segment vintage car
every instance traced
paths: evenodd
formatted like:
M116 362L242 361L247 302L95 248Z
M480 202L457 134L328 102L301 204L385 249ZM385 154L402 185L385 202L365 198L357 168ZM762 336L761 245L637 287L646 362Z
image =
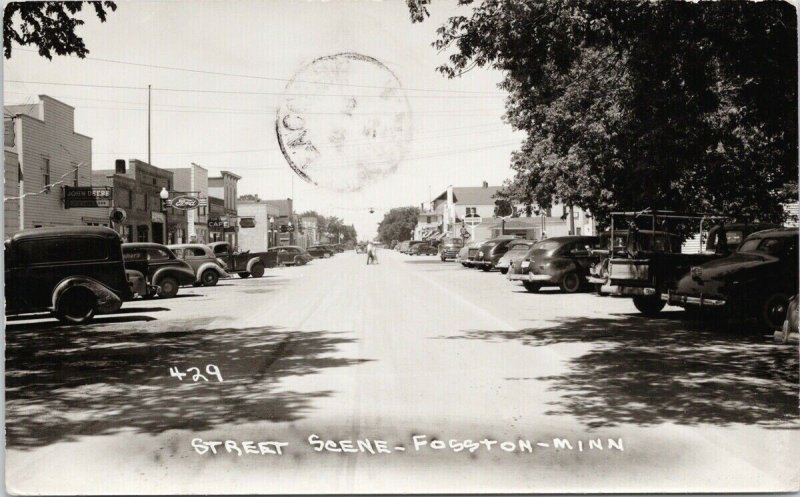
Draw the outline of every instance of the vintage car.
M220 278L228 278L229 274L226 271L226 265L224 261L216 257L207 245L199 244L179 244L175 245L169 245L168 248L173 251L177 258L183 260L191 266L195 273L195 285L211 286L215 286Z
M479 241L473 241L466 243L459 252L456 258L456 262L460 262L464 267L473 267L471 257L473 258L477 255L478 251L484 240Z
M478 252L472 260L473 267L479 268L485 271L489 271L495 268L496 264L503 255L507 252L509 243L518 237L508 235L487 240L480 246Z
M302 266L313 260L313 257L304 249L298 246L275 246L267 250L271 257L274 257L277 265L292 266Z
M455 260L457 258L459 251L463 248L464 244L463 240L460 238L445 238L440 246L439 254L442 262L444 262L449 259Z
M761 223L729 223L727 224L719 224L711 228L708 232L706 240L705 249L705 253L717 253L719 252L732 253L745 238L752 233L763 230L780 228L781 226L773 224ZM722 238L723 233L725 238L723 242Z
M275 254L269 251L256 253L252 253L248 251L241 252L234 249L228 242L221 241L208 244L215 256L225 262L227 272L238 274L240 278L247 278L251 276L255 278L259 278L263 276L265 268L273 267L277 265Z
M693 265L674 287L661 294L661 301L693 311L716 309L731 318L756 318L764 329L780 330L786 318L790 296L798 294L798 228L782 228L759 231L748 236L733 254L698 265Z
M336 252L333 247L326 245L318 244L309 246L306 250L312 256L316 258L329 258L333 256Z
M559 286L564 293L573 293L577 292L587 285L587 277L590 267L597 257L590 252L598 244L598 237L573 235L546 239L534 244L524 258L520 259L520 264L508 272L508 279L512 281L522 281L525 288L531 292L536 292L544 286Z
M508 245L506 253L499 259L495 266L503 274L507 274L508 271L515 259L523 259L535 242L531 240L521 239L517 239L510 242Z
M196 281L194 270L188 263L177 258L173 252L165 245L154 243L138 242L140 243L122 243L122 250L126 268L138 271L145 275L147 283L159 287L158 296L164 298L172 298L177 295L180 286L191 285Z
M122 254L119 235L111 229L100 227L67 227L63 228L40 228L21 231L5 242L5 281L6 315L10 315L49 311L63 323L78 324L88 322L97 314L112 313L118 311L124 301L131 300L134 296L127 276Z
M411 255L411 249L416 245L420 244L425 243L424 241L420 240L410 240L405 248L401 252L407 255Z
M438 249L428 243L420 243L412 245L409 251L409 255L415 256L424 255L438 255Z

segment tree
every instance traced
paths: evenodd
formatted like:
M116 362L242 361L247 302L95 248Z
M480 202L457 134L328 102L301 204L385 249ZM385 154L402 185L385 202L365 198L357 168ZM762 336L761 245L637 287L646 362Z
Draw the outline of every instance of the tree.
M527 132L527 139L510 160L516 176L505 184L500 197L545 208L557 201L592 211L601 226L608 221L608 212L617 209L659 208L719 212L742 218L779 221L785 216L780 203L797 199L790 194L797 178L797 73L796 16L792 4L775 2L640 2L560 0L486 1L459 0L460 5L471 5L471 14L451 17L437 32L434 48L453 51L448 62L437 69L448 78L458 77L476 66L489 66L505 73L500 87L508 93L505 117L514 128ZM413 22L427 18L428 0L408 0Z
M418 207L401 207L394 208L385 214L383 220L379 223L378 232L378 236L380 241L389 245L393 240L402 241L410 240L417 224L420 211Z
M4 12L4 53L7 60L12 56L12 41L22 45L33 45L37 47L39 55L52 60L52 51L59 55L75 55L84 59L89 52L81 37L76 34L76 28L85 23L75 15L82 11L84 5L91 5L101 22L106 22L108 11L116 11L116 4L111 1L69 1L63 2L48 1L44 2L11 2L6 5Z

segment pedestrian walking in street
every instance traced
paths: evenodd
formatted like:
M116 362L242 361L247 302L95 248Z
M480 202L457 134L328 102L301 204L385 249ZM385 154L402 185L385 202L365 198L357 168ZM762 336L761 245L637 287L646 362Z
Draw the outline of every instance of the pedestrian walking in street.
M377 264L376 249L373 243L370 241L367 246L367 264L373 264L373 263Z

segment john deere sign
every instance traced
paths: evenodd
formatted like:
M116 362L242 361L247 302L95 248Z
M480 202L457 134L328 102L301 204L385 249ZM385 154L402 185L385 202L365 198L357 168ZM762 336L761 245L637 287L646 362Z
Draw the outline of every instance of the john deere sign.
M112 187L70 187L68 186L64 188L64 199L65 209L74 208L88 208L103 207L107 208L112 206Z

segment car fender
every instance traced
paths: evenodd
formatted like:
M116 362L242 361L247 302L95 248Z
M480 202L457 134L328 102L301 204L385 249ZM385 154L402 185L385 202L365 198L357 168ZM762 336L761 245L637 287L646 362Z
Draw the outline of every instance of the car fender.
M215 270L220 277L229 277L228 273L221 268L215 263L211 262L206 262L199 267L196 272L196 277L195 282L201 282L202 275L206 270L210 269Z
M162 279L168 276L175 277L178 281L179 286L195 282L195 272L188 268L176 267L165 267L157 270L154 274L152 279L152 283L159 286Z
M258 263L262 264L266 269L267 265L263 262L262 261L260 257L253 257L248 260L246 268L247 272L251 272L254 264Z
M93 293L97 299L97 313L109 313L114 312L119 309L122 304L122 300L118 295L105 285L94 279L84 276L68 277L61 281L54 289L51 300L52 307L49 309L54 311L59 298L68 290L77 287L82 287L87 289Z

